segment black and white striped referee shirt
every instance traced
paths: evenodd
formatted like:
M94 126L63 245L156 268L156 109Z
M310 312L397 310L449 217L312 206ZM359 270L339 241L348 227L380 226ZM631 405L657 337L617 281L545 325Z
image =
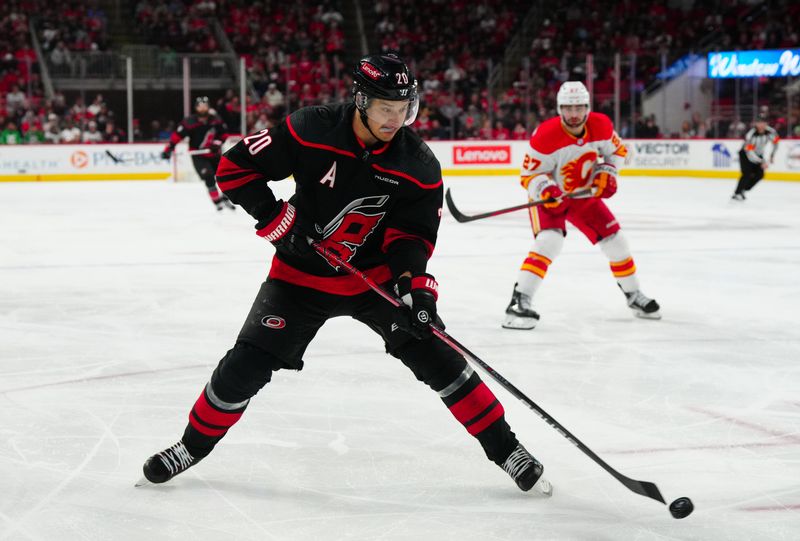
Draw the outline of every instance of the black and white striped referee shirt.
M764 159L764 154L767 144L771 143L773 145L772 152L774 156L778 143L780 139L775 129L768 125L763 133L758 133L755 128L750 129L746 134L743 148L746 153L748 160L754 163L761 163Z

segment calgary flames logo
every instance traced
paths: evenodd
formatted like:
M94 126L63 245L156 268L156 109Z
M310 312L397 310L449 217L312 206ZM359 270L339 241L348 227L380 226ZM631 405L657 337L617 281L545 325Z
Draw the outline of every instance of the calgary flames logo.
M561 168L560 172L563 179L563 185L566 192L571 192L586 185L589 179L592 167L598 158L598 154L594 151L583 154L579 157L567 163Z

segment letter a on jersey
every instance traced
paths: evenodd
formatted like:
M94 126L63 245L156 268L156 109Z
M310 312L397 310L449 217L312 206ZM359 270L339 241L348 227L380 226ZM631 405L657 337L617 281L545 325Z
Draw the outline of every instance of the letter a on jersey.
M336 166L337 164L335 160L330 169L320 181L321 184L326 184L324 183L329 182L329 187L332 188L334 187L336 172Z

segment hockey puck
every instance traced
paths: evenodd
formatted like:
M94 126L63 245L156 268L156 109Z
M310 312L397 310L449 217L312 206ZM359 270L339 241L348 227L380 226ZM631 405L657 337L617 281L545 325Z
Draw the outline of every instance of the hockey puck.
M669 506L669 510L672 516L676 519L683 519L692 513L694 509L693 502L687 497L682 497L673 501Z

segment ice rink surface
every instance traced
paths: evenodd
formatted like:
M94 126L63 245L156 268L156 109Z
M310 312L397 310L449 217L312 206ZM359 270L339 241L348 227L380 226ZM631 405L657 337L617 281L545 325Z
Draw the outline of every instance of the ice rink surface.
M278 372L212 456L166 485L133 488L146 457L178 440L190 408L220 357L232 344L271 261L272 247L256 236L245 212L216 214L201 183L61 183L0 184L0 540L78 540L343 540L797 540L800 530L800 184L767 182L757 185L744 205L729 201L734 181L622 178L619 193L609 202L627 233L645 293L662 303L663 321L633 318L601 254L573 228L535 303L543 318L535 331L506 331L499 327L519 267L532 241L525 212L459 225L445 211L439 242L429 268L440 281L440 312L452 334L533 399L624 475L657 483L667 500L689 495L697 506L693 516L675 521L663 505L630 492L490 379L483 377L504 404L513 430L543 463L556 491L551 500L520 492L504 472L486 460L480 448L430 391L396 360L384 354L379 338L349 318L329 321L309 348L303 372ZM525 201L516 179L450 179L455 201L466 212L480 212Z

